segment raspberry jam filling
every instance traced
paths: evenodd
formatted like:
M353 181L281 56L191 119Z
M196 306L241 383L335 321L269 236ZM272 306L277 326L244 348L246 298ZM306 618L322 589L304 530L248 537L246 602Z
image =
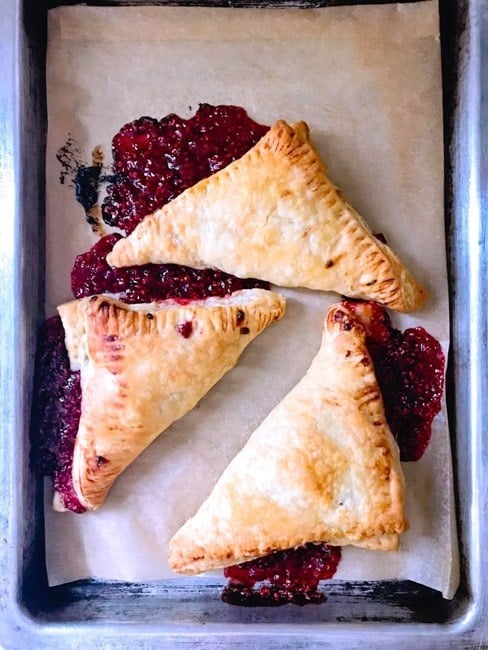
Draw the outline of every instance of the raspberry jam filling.
M372 358L377 379L383 398L387 420L399 446L401 461L417 461L422 457L430 441L432 430L432 421L441 409L441 400L443 392L445 359L440 343L422 327L409 328L403 333L392 327L388 314L382 307L372 302L360 302L346 300L342 303L356 315L366 329L368 349Z
M186 121L173 114L159 121L152 118L142 117L124 126L113 139L113 170L115 174L102 207L105 222L129 233L149 213L159 208L189 187L241 157L266 133L269 127L259 125L249 118L245 110L239 107L202 104L194 116ZM72 294L77 298L104 293L113 293L126 303L139 303L173 299L183 302L212 296L223 297L241 289L270 287L268 283L250 279L243 279L212 269L197 270L177 265L147 265L116 269L107 264L106 257L121 236L114 234L101 239L87 252L76 258L71 274ZM39 348L38 380L41 399L40 419L39 466L43 473L53 477L55 486L66 507L76 512L84 511L74 492L71 476L73 451L81 411L81 393L79 372L71 372L64 342L64 331L59 317L48 320L40 337ZM77 176L77 198L87 208L96 203L100 168L96 177ZM184 323L180 333L185 338L191 336L191 324Z
M326 600L325 593L317 587L320 580L330 579L335 573L341 557L340 547L329 546L323 543L317 544L308 543L297 548L273 553L258 559L226 568L223 575L230 580L222 595L222 599L229 604L251 606L276 606L292 603L297 605L320 604Z
M198 300L213 296L222 297L242 289L260 288L269 289L269 283L252 279L241 279L218 270L210 269L199 270L188 267L170 264L164 265L150 264L121 268L110 267L106 261L106 257L121 236L113 233L101 239L87 252L77 256L71 274L71 284L73 295L78 298L104 293L113 293L118 295L119 299L127 303L142 303L169 299Z
M144 116L123 126L112 140L113 169L116 180L107 188L107 195L102 205L103 220L108 224L119 228L129 234L145 216L160 208L186 189L223 168L246 153L268 131L269 127L257 124L249 117L244 109L234 106L214 106L207 104L201 104L193 117L186 120L172 113L160 120Z
M46 321L40 334L36 363L38 426L39 436L36 459L37 467L42 474L53 477L54 486L66 507L80 514L86 510L78 500L72 482L72 466L74 443L79 424L81 405L81 396L80 373L71 371L69 360L64 340L65 336L64 329L60 318L56 316Z

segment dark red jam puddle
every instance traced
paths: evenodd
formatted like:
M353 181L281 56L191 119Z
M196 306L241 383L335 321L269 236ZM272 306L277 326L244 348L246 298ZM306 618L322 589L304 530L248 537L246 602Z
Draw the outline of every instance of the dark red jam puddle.
M123 301L129 303L141 303L168 299L197 300L212 296L223 297L242 289L260 288L269 289L269 283L252 279L241 279L218 270L210 269L199 270L177 265L162 265L150 264L121 268L110 267L106 261L106 257L121 236L116 233L100 239L89 251L78 256L75 261L71 275L71 283L73 295L78 298L104 293L115 293Z
M186 120L172 113L159 121L150 117L142 117L123 126L113 139L112 146L114 182L107 187L107 195L102 205L103 220L109 225L117 227L128 234L133 230L143 217L160 208L192 185L218 171L247 152L268 131L269 127L257 124L249 117L244 109L234 106L214 106L203 103L193 117Z
M98 201L99 184L103 181L110 183L102 208L104 221L128 233L148 214L159 208L189 187L241 157L266 133L269 127L260 125L251 120L244 109L233 106L213 106L202 103L195 115L187 121L172 113L161 120L142 117L122 127L112 141L114 176L101 176L101 165L82 165L77 145L71 137L58 153L58 159L62 167L61 182L69 177L75 185L77 198L87 213ZM106 257L120 236L115 234L102 238L87 252L76 258L71 274L72 290L76 298L105 293L115 293L123 302L136 303L173 299L182 302L202 299L212 296L223 297L238 290L258 287L269 289L268 283L250 279L241 279L214 269L197 270L177 265L149 265L116 269L107 264ZM39 343L40 442L39 466L46 475L53 476L55 485L67 507L78 513L84 510L74 494L71 478L71 467L74 443L80 415L81 399L79 373L71 373L64 343L64 332L59 317L47 321ZM186 338L191 335L193 325L184 322L179 333Z
M409 328L403 333L391 326L390 318L385 310L375 303L344 300L343 304L356 315L366 329L368 349L372 358L376 375L383 397L387 420L400 448L400 457L402 461L417 461L423 456L431 437L433 419L440 412L444 383L444 373L445 359L440 343L422 327Z
M318 588L319 581L332 578L335 573L341 557L341 549L321 543L317 544L310 543L293 549L276 552L258 559L226 568L223 575L230 580L223 592L222 597L224 602L235 605L254 606L278 606L291 603L302 606L308 604L320 604L326 600L325 593Z
M64 341L64 329L60 318L56 316L49 319L44 323L40 336L36 362L37 403L39 440L37 446L36 463L38 471L45 475L53 477L54 486L61 496L65 507L78 513L84 512L85 508L80 504L72 484L72 465L74 442L80 419L81 396L80 373L71 371L67 352Z

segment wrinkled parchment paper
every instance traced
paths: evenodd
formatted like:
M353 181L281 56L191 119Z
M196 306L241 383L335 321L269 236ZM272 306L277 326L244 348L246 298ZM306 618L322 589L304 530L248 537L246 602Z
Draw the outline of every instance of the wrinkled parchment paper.
M243 105L254 119L271 125L278 118L307 121L332 177L375 232L381 232L431 293L429 303L416 315L393 315L394 325L402 329L419 323L448 346L448 304L443 211L443 160L439 31L436 1L401 5L347 7L309 10L136 7L118 8L62 7L50 11L47 71L49 126L47 152L47 316L54 313L56 305L70 299L69 274L75 255L88 249L95 239L69 184L60 185L56 152L72 134L87 162L96 144L110 156L110 139L123 124L144 114L159 118L172 111L189 117L201 102ZM288 299L287 315L252 343L239 362L193 410L164 433L118 480L100 511L82 516L51 511L52 488L46 481L46 544L48 576L51 585L88 577L140 581L177 577L166 567L167 541L182 523L195 512L223 470L265 416L303 375L319 347L323 318L328 306L338 299L332 294L302 290L283 290ZM459 581L448 426L445 408L435 421L431 444L421 462L404 464L410 529L401 539L401 551L385 553L345 548L337 579L410 579L440 590L446 598L452 597Z

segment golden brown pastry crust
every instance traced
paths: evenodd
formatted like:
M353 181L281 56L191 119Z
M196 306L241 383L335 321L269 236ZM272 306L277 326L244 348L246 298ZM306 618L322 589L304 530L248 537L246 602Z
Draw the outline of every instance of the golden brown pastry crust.
M263 330L284 314L285 301L279 294L259 289L239 291L226 298L211 298L182 306L170 301L141 305L128 305L107 296L96 296L61 305L58 309L65 327L67 348L72 368L81 370L82 401L80 422L75 444L73 462L73 484L80 502L88 509L94 509L101 504L114 480L161 432L191 409L226 372L235 365L244 348ZM188 337L183 336L181 326L190 322L192 330Z
M280 119L249 152L219 172L191 187L161 209L146 217L130 236L117 242L107 259L114 266L152 263L178 263L198 268L215 267L241 277L258 277L278 285L334 291L352 297L376 301L393 309L406 312L420 308L427 294L394 253L374 236L360 215L348 204L328 177L326 169L309 140L307 125L303 122L291 126Z
M329 310L324 327L322 345L307 374L259 426L246 445L229 465L198 512L181 527L169 543L169 566L179 572L192 574L230 565L309 542L324 542L334 545L354 545L380 550L397 549L398 535L408 527L403 510L404 488L398 450L385 418L383 403L366 343L364 328L343 305L336 305Z

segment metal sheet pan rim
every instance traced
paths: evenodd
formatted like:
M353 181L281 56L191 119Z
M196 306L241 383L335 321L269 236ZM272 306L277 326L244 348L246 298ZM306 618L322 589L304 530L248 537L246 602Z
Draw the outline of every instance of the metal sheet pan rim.
M454 388L452 399L456 446L459 513L463 559L463 582L452 616L443 623L400 623L385 620L344 622L262 623L196 622L151 623L129 617L124 625L109 617L95 621L70 620L61 591L51 604L56 617L31 609L28 590L44 577L41 569L28 565L24 560L30 553L28 536L34 509L39 506L39 493L28 489L29 474L18 476L17 467L28 467L28 438L30 391L30 375L32 371L34 331L40 315L40 295L30 285L41 286L38 272L43 236L29 211L37 202L29 197L27 159L30 115L22 103L22 86L29 85L28 56L36 57L24 39L20 4L0 0L3 18L0 27L0 52L6 74L0 86L0 104L5 110L0 125L0 207L5 218L0 239L0 338L2 345L0 369L0 431L2 437L0 485L1 567L4 578L0 587L1 608L0 639L6 648L51 647L62 640L63 647L86 646L158 647L163 639L166 646L238 645L246 647L258 639L268 647L324 646L337 647L341 642L350 647L390 647L417 642L433 647L473 647L488 640L488 591L486 584L488 561L480 554L481 540L485 540L488 524L484 515L488 494L482 464L488 453L488 442L482 438L483 423L488 421L488 409L482 398L487 389L486 302L486 229L488 220L487 145L488 128L481 120L486 105L488 44L482 40L483 28L488 31L488 13L482 0L460 2L467 20L458 56L460 75L451 149L453 193L452 212L449 226L453 345L451 366ZM91 594L95 599L101 595L95 586ZM34 147L31 155L42 153Z

